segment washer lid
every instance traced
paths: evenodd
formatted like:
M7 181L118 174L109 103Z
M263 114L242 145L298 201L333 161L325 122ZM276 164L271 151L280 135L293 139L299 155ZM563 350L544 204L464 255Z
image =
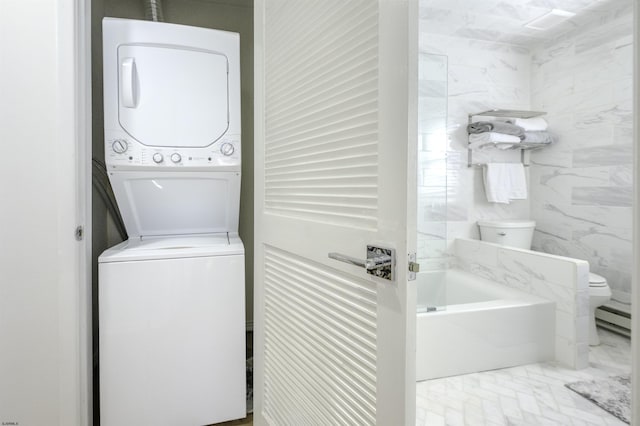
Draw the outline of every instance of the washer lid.
M230 236L224 233L220 234L193 236L186 236L139 238L132 238L105 251L99 258L99 263L108 263L132 261L169 259L238 255L244 254L244 248L242 242L237 236Z
M603 277L597 274L589 272L589 286L592 287L602 287L607 285L607 280Z
M527 220L506 219L504 220L483 220L477 221L477 225L485 227L502 228L534 228L536 224L535 221Z

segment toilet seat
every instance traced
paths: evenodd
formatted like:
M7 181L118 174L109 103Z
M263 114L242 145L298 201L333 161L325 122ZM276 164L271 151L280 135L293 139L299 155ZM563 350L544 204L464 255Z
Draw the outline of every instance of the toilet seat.
M589 287L606 287L607 285L607 280L603 277L597 274L593 273L589 273Z
M608 302L612 295L611 288L610 290L609 286L606 286L602 287L589 287L588 291L590 299L596 299L602 297L606 299L602 302L604 303Z

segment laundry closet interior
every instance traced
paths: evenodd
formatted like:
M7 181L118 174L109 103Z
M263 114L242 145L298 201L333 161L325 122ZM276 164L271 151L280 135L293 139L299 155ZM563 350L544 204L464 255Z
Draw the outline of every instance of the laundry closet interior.
M237 413L211 419L211 423L245 416L245 345L250 356L253 303L253 163L253 5L251 1L206 1L177 0L162 2L163 24L149 19L146 1L96 0L92 1L92 153L93 161L92 254L94 394L94 423L98 418L111 425L108 415L121 397L118 386L137 380L153 388L152 374L136 377L136 362L151 371L155 361L159 369L182 356L193 365L180 369L182 375L231 374L234 378L224 392L202 381L202 395L242 394L242 402L219 398ZM201 345L210 355L187 354L188 349L171 347L205 340L207 333L219 340ZM218 372L204 371L197 365L207 356L216 358ZM206 38L216 36L212 29L227 37L227 47L210 43ZM158 379L179 384L185 379L175 374L173 378L166 376ZM165 321L168 328L161 330L148 325L154 317L158 325ZM206 288L212 276L225 286ZM126 353L117 347L137 345L139 350ZM185 318L182 324L171 321L172 316ZM109 181L116 197L108 197ZM178 291L178 282L190 291ZM206 96L218 92L227 96ZM198 409L188 408L196 417Z

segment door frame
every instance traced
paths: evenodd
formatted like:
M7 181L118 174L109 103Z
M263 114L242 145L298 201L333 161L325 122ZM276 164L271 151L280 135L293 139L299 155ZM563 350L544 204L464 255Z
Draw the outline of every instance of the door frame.
M640 392L640 283L640 173L640 149L638 145L640 141L640 30L638 22L640 15L640 5L634 1L633 20L633 50L634 54L633 63L633 153L633 177L634 188L633 193L633 250L634 268L632 272L631 295L632 328L631 333L632 362L631 366L632 370L632 419L631 423L635 424L640 421L640 400L637 396Z
M75 204L75 216L59 219L66 232L73 233L76 227L81 227L81 236L58 248L75 264L75 271L61 271L58 277L60 283L59 306L61 314L60 345L61 362L59 372L60 394L60 424L91 425L92 421L93 404L92 397L92 327L91 267L91 65L91 0L57 0L56 22L58 41L57 57L58 63L56 89L58 100L57 116L58 128L57 141L72 140L62 147L58 159L62 167L75 165L73 179L76 192L63 195Z

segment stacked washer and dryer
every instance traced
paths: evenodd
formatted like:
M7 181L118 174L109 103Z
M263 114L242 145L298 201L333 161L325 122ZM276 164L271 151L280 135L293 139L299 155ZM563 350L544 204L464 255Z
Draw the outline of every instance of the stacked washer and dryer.
M155 22L107 18L103 19L105 158L110 180L130 239L104 252L99 258L100 411L102 425L205 425L246 416L244 269L244 248L238 236L240 185L240 84L239 37L236 33Z

